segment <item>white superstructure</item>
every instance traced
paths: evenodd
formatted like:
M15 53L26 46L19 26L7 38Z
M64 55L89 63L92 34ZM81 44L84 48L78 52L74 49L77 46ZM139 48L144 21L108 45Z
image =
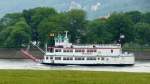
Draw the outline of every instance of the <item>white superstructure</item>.
M46 64L57 65L133 65L135 61L134 54L128 53L127 52L123 53L122 50L121 45L119 44L99 44L81 45L74 45L71 43L69 43L69 38L68 40L67 31L64 36L60 35L60 34L56 37L55 38L55 46L53 47L48 47L45 53L44 58L42 63Z

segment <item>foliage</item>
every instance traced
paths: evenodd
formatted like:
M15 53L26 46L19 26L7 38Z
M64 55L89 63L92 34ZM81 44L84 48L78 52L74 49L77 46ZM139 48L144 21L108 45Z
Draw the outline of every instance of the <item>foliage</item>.
M41 46L48 42L49 44L53 45L54 43L53 37L50 36L51 33L55 33L55 35L60 32L67 30L69 33L70 41L73 43L85 43L83 44L92 43L115 43L119 41L120 37L120 35L125 35L125 39L122 39L122 43L126 44L130 44L134 43L139 45L150 46L150 37L149 39L150 33L150 12L144 13L138 11L134 11L123 13L114 13L109 16L110 17L102 18L98 18L94 20L87 20L85 11L77 9L73 9L69 11L63 12L57 12L55 9L51 8L43 7L39 7L37 8L25 10L23 12L19 13L13 13L7 14L3 17L0 20L0 36L1 34L0 41L0 46L7 47L26 47L30 40L31 41L39 41Z
M118 40L120 37L120 35L125 35L124 43L125 42L129 42L133 40L134 38L133 37L134 31L132 27L133 24L130 18L127 16L123 14L112 14L108 19L108 24L110 29L109 30L111 34L112 32L113 38L112 36L113 41L118 41Z
M144 18L142 17L144 17L141 12L137 11L130 11L132 12L128 12L124 14L126 15L131 19L134 24L138 23L139 22L143 21Z
M1 44L2 42L4 46L9 47L22 47L26 45L24 44L27 44L31 39L31 31L30 27L26 24L26 22L22 20L23 21L19 21L15 24L11 26L9 26L5 29L0 32L1 37L0 38L1 42L2 40Z
M108 30L108 25L106 24L106 20L102 20L99 19L89 22L88 26L87 33L86 37L83 38L86 38L85 43L87 42L88 43L107 43L111 42L112 38L111 40L112 36L112 35Z
M56 14L58 13L52 8L40 7L37 8L28 10L24 10L23 13L23 15L25 19L28 24L32 29L31 28L32 34L32 40L37 41L39 40L39 35L37 30L38 26L42 20L43 20Z
M134 25L135 31L136 32L135 39L136 37L135 41L140 44L146 45L150 45L150 36L149 38L150 32L150 24L146 23L138 23Z
M82 34L85 32L86 21L85 17L86 19L86 15L85 12L81 10L74 9L70 11L69 11L66 13L67 19L66 23L67 22L66 26L67 24L67 28L71 36L71 42L76 43L80 42Z

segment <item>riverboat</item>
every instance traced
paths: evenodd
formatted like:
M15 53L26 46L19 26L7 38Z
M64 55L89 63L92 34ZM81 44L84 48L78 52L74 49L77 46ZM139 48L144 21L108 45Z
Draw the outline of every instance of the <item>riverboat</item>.
M76 44L76 45L69 42L68 33L69 32L65 32L65 34L59 34L56 36L54 38L55 43L54 46L46 46L45 54L44 55L44 59L43 57L42 62L43 64L56 65L86 65L91 66L96 65L100 66L101 65L134 65L135 61L135 58L133 53L123 52L121 46L121 44L83 44L85 45L80 44Z

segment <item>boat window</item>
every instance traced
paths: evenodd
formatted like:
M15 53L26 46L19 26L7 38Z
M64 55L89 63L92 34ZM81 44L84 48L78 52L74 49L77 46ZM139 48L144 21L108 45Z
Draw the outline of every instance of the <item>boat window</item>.
M102 57L101 60L104 60L104 57Z
M67 58L65 57L63 57L63 60L67 60Z
M53 57L50 57L50 59L53 59Z
M73 52L73 50L71 49L67 49L63 50L63 52Z
M70 52L70 50L65 50L68 52Z
M83 49L76 49L75 52L85 52L85 50Z
M75 60L84 60L84 58L82 57L75 57Z
M71 52L73 52L72 48L70 51Z
M73 58L71 57L63 57L63 60L73 60Z
M96 50L93 50L93 52L96 52Z
M92 50L94 49L90 49L86 51L89 52L96 52L96 49Z
M48 56L46 56L46 59L48 59Z
M55 52L61 52L61 49L56 49Z
M79 50L75 50L75 52L79 52Z
M67 52L67 50L63 50L63 52Z
M61 60L61 57L55 57L55 60Z
M96 57L87 57L87 60L96 60Z
M85 52L85 50L81 50L81 52Z
M71 57L67 57L67 60L73 60L73 58Z
M49 52L53 52L54 50L54 48L49 48L48 50Z
M111 50L111 53L113 53L113 50Z
M71 58L70 56L70 60L73 60L72 56Z

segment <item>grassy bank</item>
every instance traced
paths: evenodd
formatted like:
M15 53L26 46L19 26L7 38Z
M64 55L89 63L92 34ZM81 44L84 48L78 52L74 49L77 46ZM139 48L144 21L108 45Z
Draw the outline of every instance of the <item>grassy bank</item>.
M150 84L150 74L144 73L131 73L113 72L99 72L81 71L51 71L53 70L47 71L43 71L21 70L0 70L0 84Z

